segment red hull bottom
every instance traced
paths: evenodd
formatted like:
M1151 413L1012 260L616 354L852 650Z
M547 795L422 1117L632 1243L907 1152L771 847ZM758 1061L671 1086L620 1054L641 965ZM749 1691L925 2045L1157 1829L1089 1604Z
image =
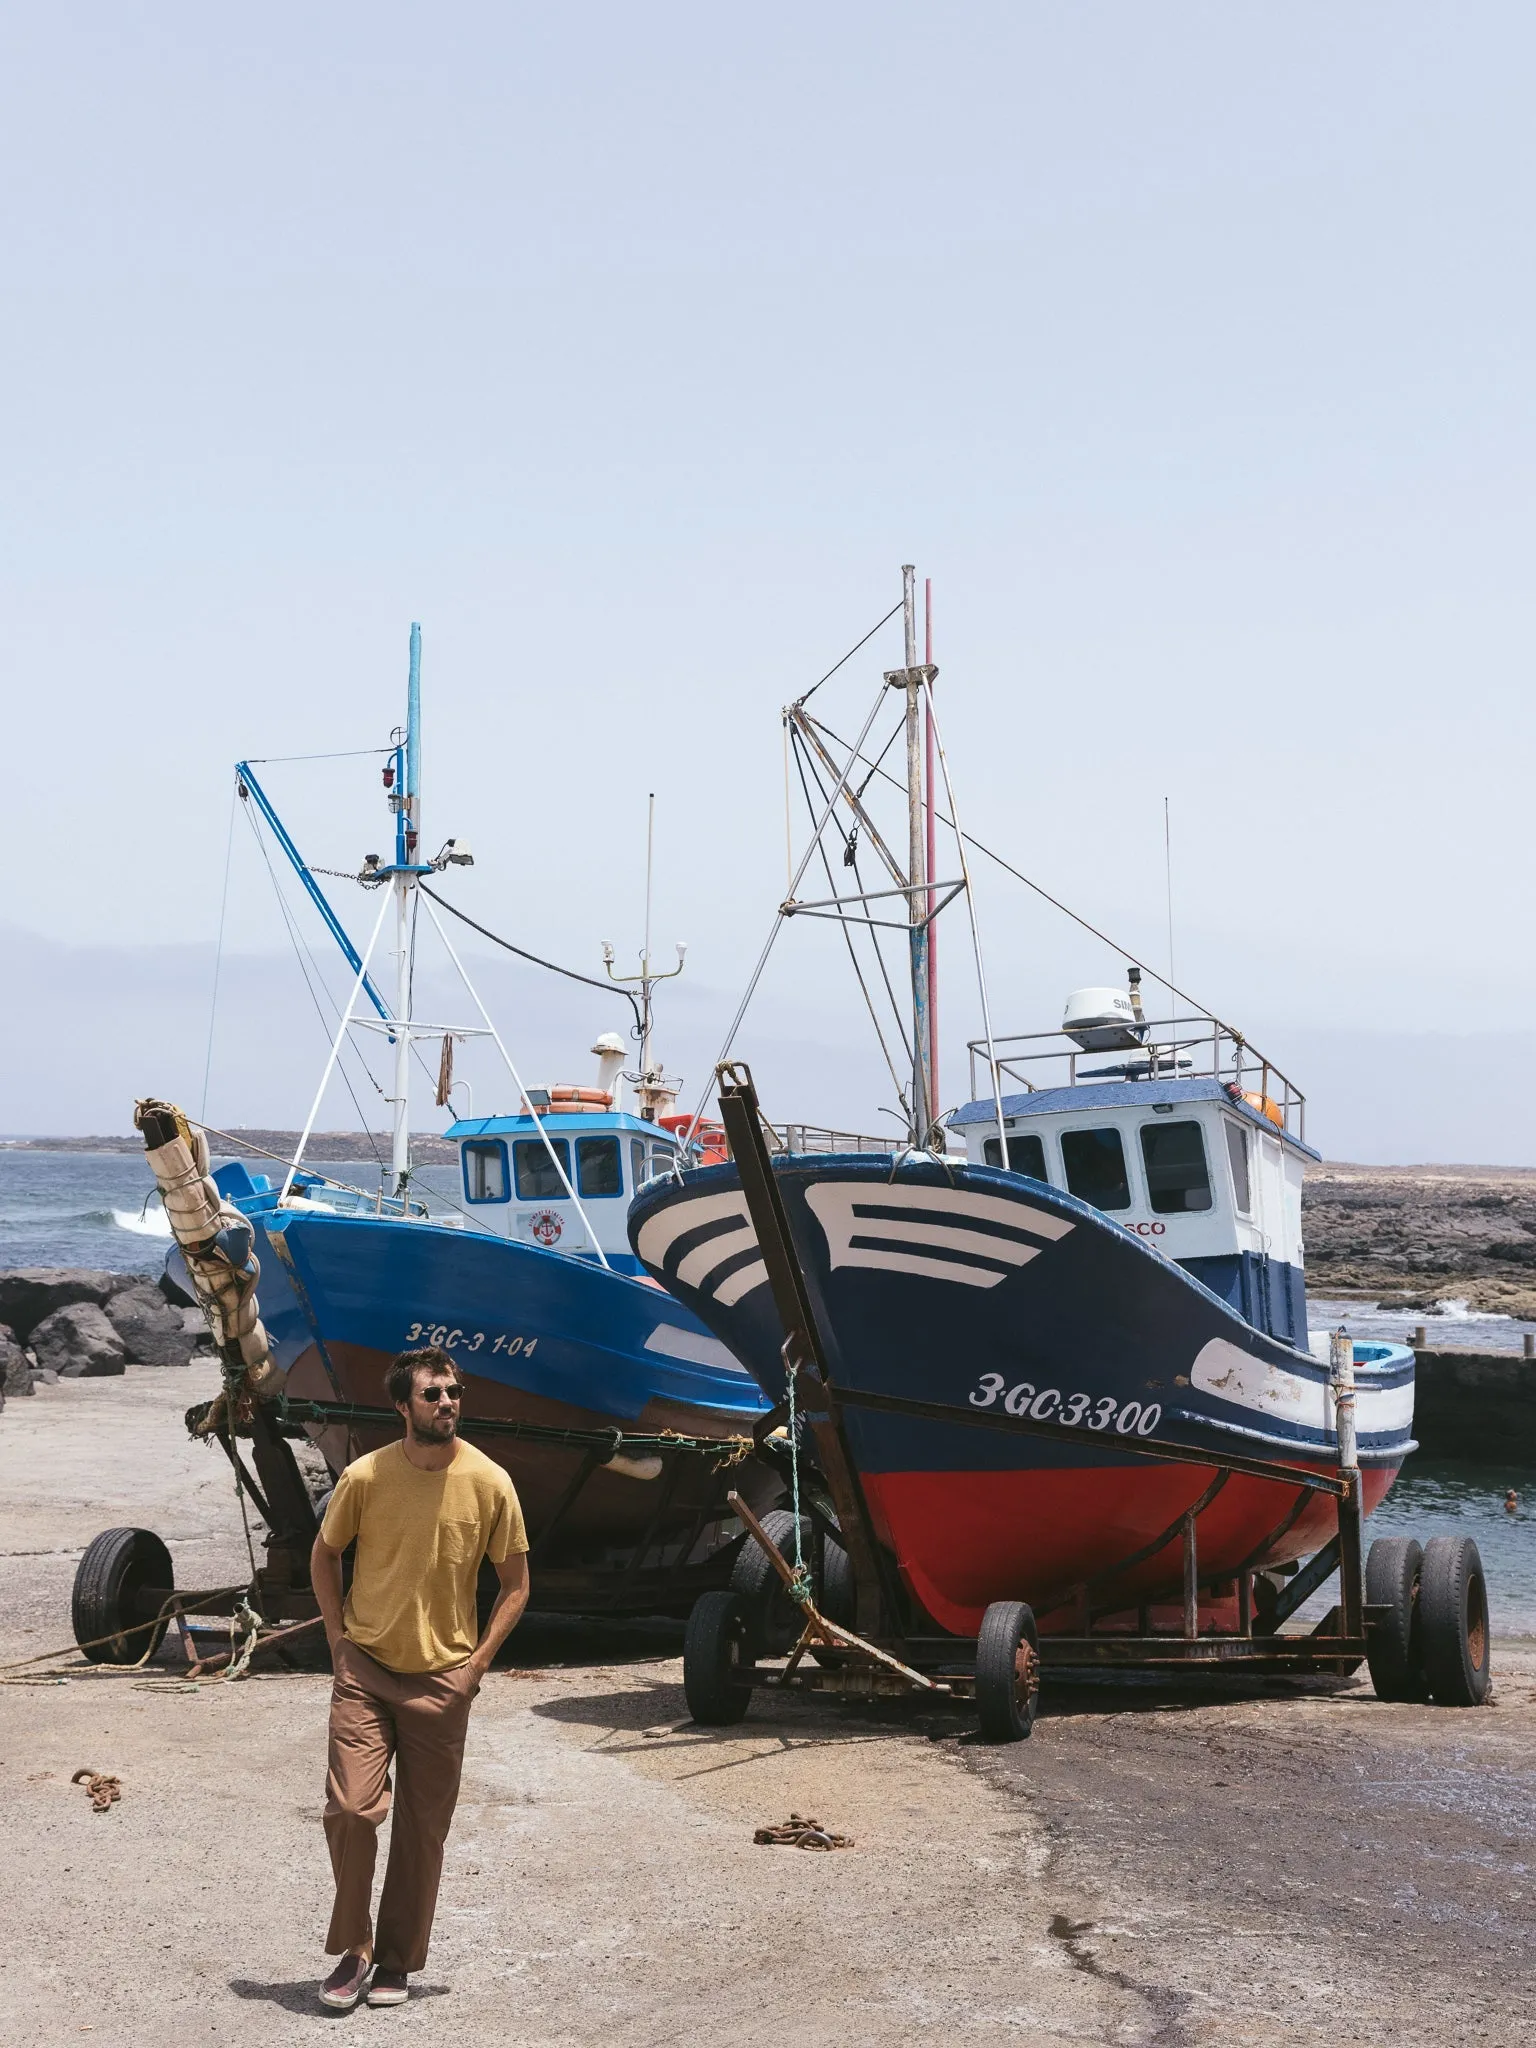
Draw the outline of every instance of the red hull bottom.
M941 1627L959 1635L975 1635L987 1604L1000 1599L1026 1599L1036 1610L1043 1632L1079 1633L1082 1606L1074 1590L1086 1584L1095 1616L1182 1598L1182 1551L1178 1523L1216 1477L1215 1468L1158 1464L1134 1472L1121 1467L1000 1472L912 1472L863 1475L871 1510L912 1594ZM1197 1538L1203 1621L1221 1626L1228 1599L1236 1626L1235 1588L1219 1589L1214 1608L1204 1596L1213 1582L1311 1554L1338 1532L1335 1504L1327 1496L1234 1473L1198 1518ZM1363 1475L1364 1508L1368 1515L1389 1490L1398 1468L1371 1467ZM1169 1531L1168 1540L1154 1555L1124 1569L1126 1561Z

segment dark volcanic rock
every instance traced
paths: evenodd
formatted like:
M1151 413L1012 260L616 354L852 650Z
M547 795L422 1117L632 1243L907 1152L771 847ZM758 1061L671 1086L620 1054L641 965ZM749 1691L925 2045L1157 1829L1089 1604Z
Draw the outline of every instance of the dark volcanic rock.
M79 1302L56 1309L41 1321L32 1332L32 1345L41 1366L65 1377L111 1376L125 1372L126 1347L102 1309L92 1302Z
M25 1343L43 1320L62 1307L85 1303L100 1307L115 1293L134 1284L136 1276L91 1269L19 1269L0 1274L0 1322L9 1328Z
M1366 1167L1328 1163L1313 1169L1304 1187L1303 1214L1309 1292L1324 1296L1334 1287L1425 1303L1447 1297L1465 1297L1474 1308L1526 1317L1536 1315L1536 1175L1529 1170L1468 1167Z
M103 1312L123 1344L130 1362L153 1366L187 1365L196 1342L196 1333L188 1334L183 1310L171 1306L153 1284L146 1281L129 1287L109 1297Z
M179 1309L192 1309L196 1307L195 1298L168 1269L163 1269L155 1282L155 1286L166 1302Z
M32 1364L12 1330L0 1324L0 1390L6 1395L31 1395L34 1390Z

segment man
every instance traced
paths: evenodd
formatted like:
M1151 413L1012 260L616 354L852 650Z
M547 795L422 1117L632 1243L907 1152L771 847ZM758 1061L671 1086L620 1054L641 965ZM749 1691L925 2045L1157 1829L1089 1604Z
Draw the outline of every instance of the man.
M406 1425L403 1440L355 1460L339 1478L312 1551L311 1575L333 1658L325 1828L335 1880L335 1901L325 1950L342 1959L320 1989L320 2002L331 2010L350 2011L366 1991L369 2005L398 2005L408 1998L408 1975L425 1964L447 1836L458 1793L470 1704L499 1647L524 1613L528 1599L527 1541L520 1507L508 1474L457 1434L463 1392L450 1357L434 1347L402 1352L386 1374L388 1393ZM390 1808L390 1761L396 1770L393 1829L375 1939L370 1909L377 1831ZM483 1632L477 1633L476 1581L482 1556L494 1564L501 1586ZM352 1584L343 1607L341 1557L356 1542Z

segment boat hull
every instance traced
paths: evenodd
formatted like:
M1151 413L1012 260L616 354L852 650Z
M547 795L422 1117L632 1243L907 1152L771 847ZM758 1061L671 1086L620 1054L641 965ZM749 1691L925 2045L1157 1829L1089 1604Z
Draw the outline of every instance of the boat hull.
M747 1434L768 1403L753 1380L702 1324L648 1282L560 1254L424 1222L279 1211L261 1218L267 1245L305 1319L310 1338L290 1364L287 1390L296 1397L388 1407L384 1378L393 1358L407 1348L434 1343L450 1353L467 1387L463 1419L508 1421L616 1435L663 1432L720 1439ZM488 1435L476 1441L513 1476L534 1541L546 1530L555 1540L541 1549L541 1564L625 1568L643 1538L655 1563L722 1493L718 1473L707 1457L668 1459L661 1474L647 1478L589 1457L588 1448ZM334 1471L399 1434L394 1427L326 1425L312 1431ZM778 1485L753 1469L772 1495Z
M945 1165L910 1155L904 1158L778 1159L774 1170L837 1388L846 1392L842 1421L876 1526L918 1603L944 1630L972 1634L991 1600L1028 1598L1047 1629L1075 1629L1089 1615L1130 1614L1181 1594L1181 1518L1197 1504L1200 1581L1210 1589L1247 1570L1308 1555L1337 1528L1332 1502L1303 1486L1130 1451L1151 1437L1319 1472L1337 1458L1326 1366L1247 1324L1216 1294L1096 1210L1043 1183L980 1166ZM714 1329L777 1399L782 1394L781 1330L735 1168L727 1165L644 1190L631 1210L631 1239L645 1267ZM1413 1356L1402 1347L1376 1347L1383 1355L1356 1370L1365 1509L1377 1505L1411 1446ZM857 1405L860 1393L936 1406L939 1415L893 1415ZM1007 1426L1012 1419L1065 1425L1071 1433L1051 1438Z

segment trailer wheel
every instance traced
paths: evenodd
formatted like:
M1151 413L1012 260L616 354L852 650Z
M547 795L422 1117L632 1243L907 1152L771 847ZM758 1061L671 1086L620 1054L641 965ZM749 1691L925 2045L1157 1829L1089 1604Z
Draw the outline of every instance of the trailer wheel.
M996 1743L1016 1741L1030 1736L1036 1712L1040 1669L1037 1626L1032 1609L1024 1602L1000 1601L987 1606L978 1639L975 1674L975 1694L983 1740Z
M829 1534L824 1539L822 1556L823 1562L820 1607L826 1618L852 1630L855 1616L855 1588L851 1560L842 1545Z
M80 1560L74 1580L71 1609L74 1638L91 1663L133 1664L158 1648L166 1627L163 1621L151 1629L134 1627L151 1616L142 1611L140 1595L153 1588L162 1600L174 1587L173 1565L165 1544L155 1533L141 1529L122 1527L106 1530L93 1539Z
M751 1701L751 1686L740 1681L739 1670L752 1662L747 1611L739 1595L729 1590L714 1590L702 1594L694 1604L687 1625L684 1648L684 1692L693 1721L708 1726L731 1726L744 1718Z
M732 1592L740 1597L749 1623L753 1656L777 1656L787 1654L804 1627L801 1611L789 1595L775 1567L754 1536L749 1535L734 1564L729 1584ZM774 1509L761 1518L763 1530L789 1561L793 1562L795 1517L789 1510ZM814 1532L810 1518L803 1515L800 1520L802 1552L808 1559L813 1556Z
M1365 1568L1365 1599L1368 1606L1391 1610L1367 1625L1367 1661L1375 1693L1383 1702L1423 1701L1429 1692L1424 1676L1420 1600L1420 1582L1424 1550L1415 1539L1383 1536L1371 1544Z
M1436 1536L1424 1548L1419 1604L1424 1669L1431 1695L1438 1705L1473 1706L1485 1703L1491 1684L1491 1647L1486 1582L1478 1548L1469 1536Z

